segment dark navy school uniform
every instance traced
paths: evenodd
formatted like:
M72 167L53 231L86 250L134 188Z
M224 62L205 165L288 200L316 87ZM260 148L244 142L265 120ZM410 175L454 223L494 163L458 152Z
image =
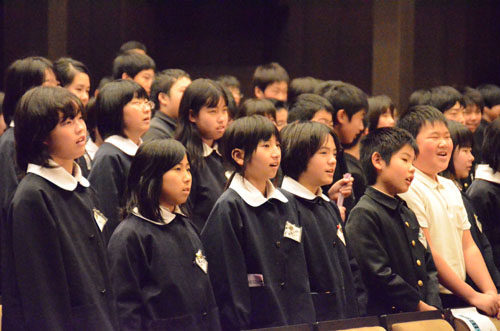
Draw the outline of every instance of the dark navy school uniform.
M137 151L138 146L129 139L117 135L106 138L104 143L100 146L95 156L94 163L88 179L97 192L100 203L102 207L102 211L107 219L103 229L104 237L107 243L113 232L120 222L120 210L124 205L124 195L126 186L127 178L133 157Z
M346 224L347 243L359 264L368 292L368 304L367 309L368 315L379 315L400 312L416 311L419 301L441 308L437 271L433 261L431 252L426 242L415 215L401 198L397 197L393 198L369 186L366 190L364 195L353 209Z
M118 330L118 325L115 302L111 286L104 242L96 221L101 217L97 207L97 199L87 180L81 176L81 170L76 166L74 177L61 168L46 168L30 164L26 175L19 185L10 205L7 221L4 227L2 260L3 264L2 295L3 312L2 317L2 330Z
M6 130L2 136L0 136L0 207L5 215L11 199L18 185L20 179L24 170L20 170L17 166L15 151L15 145L14 128L11 127Z
M302 240L302 230L294 210L282 193L275 189L269 181L267 186L268 198L264 197L257 189L240 175L236 174L229 187L218 200L213 209L203 230L201 237L210 267L210 275L216 299L221 315L221 322L223 329L230 330L249 329L315 322L315 315L310 290Z
M198 235L190 221L181 214L178 208L175 214L162 208L163 221L154 221L141 216L137 211L123 220L113 233L108 248L112 277L116 295L121 330L220 330L219 316L208 273L212 266L207 264L204 250Z
M156 110L154 116L151 120L150 126L148 130L143 137L143 141L148 141L158 139L162 139L173 138L177 123L176 119L170 117L159 110Z
M336 206L324 194L316 195L312 193L299 183L290 177L285 177L282 186L282 191L289 201L296 206L299 221L303 227L303 240L311 290L316 312L316 319L320 321L360 317L366 313L366 295L357 264L355 260L350 258L345 242L340 217L335 210ZM353 274L351 263L355 265L354 271L357 272L357 279Z
M200 233L210 213L217 200L223 193L226 181L225 170L223 164L222 158L217 149L216 144L213 149L203 143L204 158L203 156L203 165L197 171L193 173L192 180L192 188L187 203L190 213L191 218Z

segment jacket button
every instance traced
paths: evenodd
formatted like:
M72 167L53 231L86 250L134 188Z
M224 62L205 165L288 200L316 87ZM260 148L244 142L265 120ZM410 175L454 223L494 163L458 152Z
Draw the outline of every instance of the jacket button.
M418 258L416 261L417 266L421 266L422 263L421 262Z
M106 293L106 289L103 289L99 292L104 295Z
M416 242L413 240L412 239L411 244L414 248L416 246Z
M203 312L202 316L203 314L203 317L205 317L209 314L207 312Z
M280 248L281 243L279 242L281 241L277 241L275 244L277 248Z
M279 285L282 287L286 286L285 285L285 282L283 282Z
M332 243L333 247L335 247L337 243L335 242L337 241L333 241Z
M409 228L410 226L409 222L405 222L405 226Z
M391 307L392 310L396 310L396 307L394 306Z
M89 239L92 240L93 240L95 236L92 232L90 235L89 233Z
M422 287L424 285L422 280L419 280L418 282L418 286Z

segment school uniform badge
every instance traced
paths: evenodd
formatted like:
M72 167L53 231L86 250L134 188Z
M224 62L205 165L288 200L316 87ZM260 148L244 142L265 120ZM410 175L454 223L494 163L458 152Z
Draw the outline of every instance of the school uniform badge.
M284 238L288 238L300 243L301 242L302 228L302 227L297 226L287 221L285 225Z
M422 228L419 229L418 238L419 240L426 249L427 247L427 243L425 235L423 232Z
M97 209L95 208L93 208L93 215L96 222L102 233L102 231L105 225L108 220L104 215L104 214Z
M206 274L207 274L208 270L208 263L205 256L203 254L201 250L202 249L199 249L196 254L195 257L195 262L202 271Z

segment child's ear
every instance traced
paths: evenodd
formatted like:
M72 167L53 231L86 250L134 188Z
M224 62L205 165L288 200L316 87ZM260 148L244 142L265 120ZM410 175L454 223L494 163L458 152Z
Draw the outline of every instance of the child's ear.
M169 97L166 93L162 92L161 91L158 95L158 100L161 105L168 106L170 102L170 98Z
M375 152L372 154L371 161L373 165L376 170L381 171L385 162L382 157L378 152Z
M264 93L260 88L256 86L254 89L254 93L256 97L256 98L261 99L259 98L264 98Z
M339 109L336 114L337 122L341 124L341 125L345 124L349 122L349 119L347 114L345 110L343 109Z
M196 122L196 118L193 114L193 112L191 108L189 111L189 118L190 122L194 123Z
M233 159L239 166L243 167L244 163L244 159L245 155L244 150L237 148L236 148L232 150L231 155Z
M128 75L128 74L124 72L123 74L122 72L121 78L123 79L127 79L132 80L133 78Z

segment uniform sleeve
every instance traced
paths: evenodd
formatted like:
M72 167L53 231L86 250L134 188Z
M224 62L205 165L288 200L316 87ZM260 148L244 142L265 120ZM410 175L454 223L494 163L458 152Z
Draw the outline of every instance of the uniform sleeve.
M221 323L224 329L248 329L250 322L251 307L245 258L242 248L241 227L242 229L241 217L235 205L218 201L214 207L201 234L201 239L206 252L212 285L221 316Z
M429 228L429 222L427 210L428 207L424 199L420 196L420 192L419 192L410 186L410 189L405 193L398 195L406 202L408 206L415 214L417 218L419 224L421 228Z
M66 330L71 328L71 305L69 295L68 280L65 271L65 263L62 256L57 224L51 213L51 209L58 206L49 206L46 198L42 192L27 192L20 200L13 202L11 206L10 215L12 222L12 246L16 279L23 308L24 318L28 329L39 330Z
M357 261L367 283L376 288L378 293L384 293L387 297L388 303L401 308L405 311L415 311L420 300L420 294L400 276L392 271L389 257L386 251L382 240L383 236L377 223L375 213L366 209L356 208L352 211L346 226L347 241L351 248L353 254Z
M116 298L120 327L121 330L141 330L143 327L141 318L142 314L141 310L144 306L141 283L142 275L147 269L145 262L149 261L144 244L140 239L137 233L127 227L120 227L113 233L108 246L108 256L111 276Z

